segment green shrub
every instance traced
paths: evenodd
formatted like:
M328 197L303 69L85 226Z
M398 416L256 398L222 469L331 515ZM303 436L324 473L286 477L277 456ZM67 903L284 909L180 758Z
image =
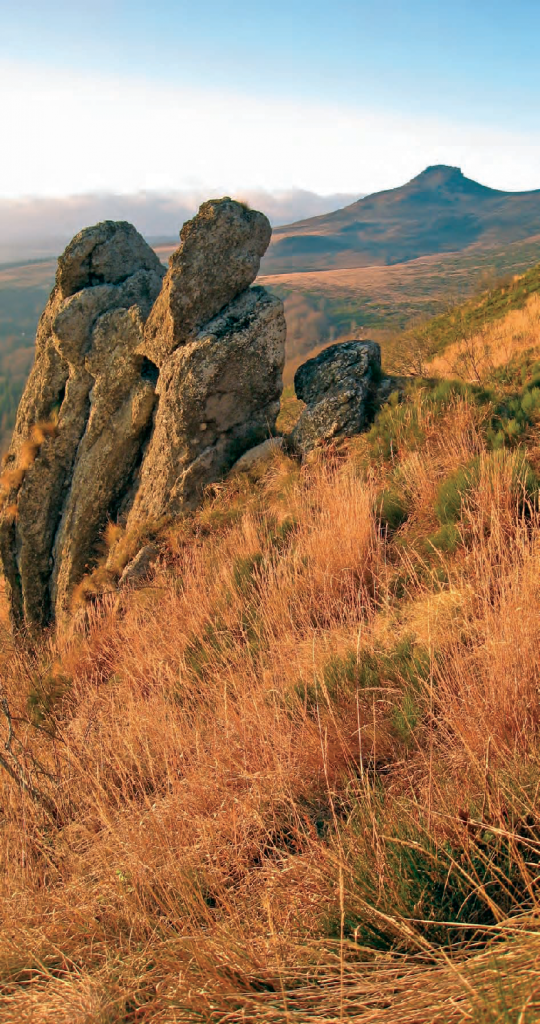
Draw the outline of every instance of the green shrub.
M464 499L478 483L480 470L480 461L478 457L443 480L438 488L434 506L435 513L441 526L454 525L460 518Z
M236 590L242 594L246 594L257 584L257 576L264 562L264 556L260 551L254 554L247 556L239 556L234 560L233 567L233 580Z
M429 676L430 664L427 652L415 646L411 638L405 638L392 648L380 651L348 651L342 655L333 655L312 682L299 681L294 688L295 695L311 712L319 704L328 701L336 703L343 699L349 699L362 690L373 690L387 686L401 690L402 696L397 706L397 733L402 721L407 723L403 731L409 736L414 716L412 706L417 700L421 685ZM419 713L415 713L414 726L419 720Z
M27 706L30 718L33 724L37 726L45 726L54 731L55 723L55 715L61 704L68 695L72 685L71 679L63 673L59 672L54 666L41 674L34 674L27 698Z
M383 491L379 498L378 507L378 511L381 524L391 530L396 530L407 520L409 513L408 503L405 495L395 488L389 487Z
M449 835L440 834L423 816L416 798L392 797L375 779L368 802L361 796L340 829L340 848L345 849L345 861L352 866L345 882L345 936L353 938L359 945L385 951L398 948L412 952L418 952L418 939L427 941L435 947L465 946L493 940L492 926L515 913L522 914L524 906L534 906L540 860L540 823L536 815L519 818L506 806L504 820L482 824L481 808L462 809ZM336 937L340 930L339 916L334 913L327 921L328 932ZM519 813L523 813L522 796L520 790ZM377 844L373 842L374 831L378 838Z
M232 639L231 634L219 616L215 616L211 621L206 624L201 634L192 634L188 639L186 646L184 657L188 674L193 676L198 680L203 680L212 675L212 671L215 666L216 662L224 662L227 651L231 649Z
M447 523L434 533L426 538L426 547L449 554L453 554L457 549L461 541L461 536L459 531L455 525L451 523Z
M479 484L482 461L477 457L440 482L434 505L435 512L442 527L451 527L459 521L466 498L470 495ZM538 497L539 482L523 451L514 456L512 466L511 489L516 498L516 504L519 511L523 511L527 503L535 503ZM494 473L501 468L503 460L508 457L503 450L496 450L486 456L483 464L485 473ZM440 532L430 539L432 544L442 550L451 550L445 544L458 543L459 538L449 530L444 533Z

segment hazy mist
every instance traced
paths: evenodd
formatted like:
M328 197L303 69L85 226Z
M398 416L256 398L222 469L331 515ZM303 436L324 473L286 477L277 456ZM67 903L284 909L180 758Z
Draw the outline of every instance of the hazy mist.
M203 200L223 195L223 190L217 188L203 193L182 191L173 193L143 192L133 195L107 193L80 195L63 198L50 198L0 199L0 263L57 255L72 237L82 228L106 219L128 220L149 240L176 240L183 222L193 216ZM360 196L340 193L325 196L298 189L288 191L270 192L244 191L235 196L266 213L272 224L281 224L326 213L355 201Z

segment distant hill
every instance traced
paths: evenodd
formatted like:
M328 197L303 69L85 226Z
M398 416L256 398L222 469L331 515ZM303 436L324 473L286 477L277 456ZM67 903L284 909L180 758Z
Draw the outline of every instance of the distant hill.
M464 176L460 168L439 165L430 167L401 187L367 196L335 212L276 228L269 251L263 262L262 271L265 275L398 264L429 255L489 248L524 240L540 233L540 190L524 192L505 192L489 188Z

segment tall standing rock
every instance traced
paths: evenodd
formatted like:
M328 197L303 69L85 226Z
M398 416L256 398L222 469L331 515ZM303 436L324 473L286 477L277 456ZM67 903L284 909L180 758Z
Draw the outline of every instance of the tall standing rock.
M158 293L164 271L156 255L129 223L105 222L76 235L59 260L56 283L38 327L35 362L20 403L14 433L2 480L7 493L0 525L0 546L12 616L16 625L43 626L55 616L56 582L63 572L62 604L65 594L90 557L112 506L125 490L140 450L141 435L148 431L154 402L154 382L145 375L147 360L136 350L143 340L143 323ZM59 570L64 551L57 538L65 534L65 517L73 519L73 505L78 501L84 503L84 545L80 547L76 568ZM115 319L114 311L124 310L124 318Z
M272 233L266 216L228 198L203 204L197 216L182 228L180 249L171 257L169 270L146 326L144 350L147 357L159 365L158 402L152 436L142 465L140 485L128 520L128 527L142 520L193 508L200 502L204 486L221 478L245 451L274 433L282 389L286 328L282 302L259 287L251 288Z
M59 260L56 284L38 327L35 364L22 399L3 477L4 509L0 521L0 552L6 577L12 617L17 626L42 626L68 615L73 588L95 563L103 530L109 518L131 525L196 507L206 484L219 479L244 452L273 434L279 408L285 340L283 304L260 287L251 288L272 232L266 216L228 198L204 203L196 217L182 228L180 247L172 257L167 275L155 254L130 224L107 222L79 233Z
M158 386L158 404L153 432L142 467L140 483L127 525L193 508L200 502L204 486L220 479L242 454L271 435L279 412L284 358L285 324L281 301L258 287L247 290L201 330L192 342L177 349L162 366Z
M205 202L195 217L182 227L180 248L170 257L169 269L163 283L163 287L146 326L146 355L160 367L173 351L194 337L199 329L252 284L258 273L261 259L267 249L271 236L271 227L265 215L229 198Z

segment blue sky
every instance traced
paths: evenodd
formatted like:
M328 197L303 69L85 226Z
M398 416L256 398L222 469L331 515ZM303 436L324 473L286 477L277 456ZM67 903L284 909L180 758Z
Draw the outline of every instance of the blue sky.
M540 0L454 0L450 3L424 0L329 0L257 2L247 0L144 3L139 0L56 0L0 0L0 128L7 156L0 163L0 195L80 193L97 189L124 191L213 187L283 189L296 187L329 192L364 192L399 184L431 162L459 163L465 172L497 187L512 189L540 187Z

